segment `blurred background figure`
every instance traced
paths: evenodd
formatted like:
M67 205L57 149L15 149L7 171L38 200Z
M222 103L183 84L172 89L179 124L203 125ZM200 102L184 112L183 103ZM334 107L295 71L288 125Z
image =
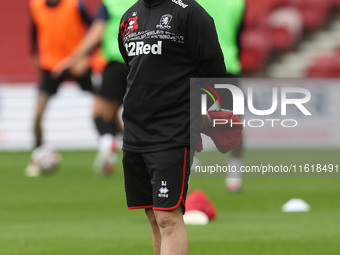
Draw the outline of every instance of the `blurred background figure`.
M241 36L240 60L242 68L242 77L269 77L273 78L294 77L298 78L313 77L338 77L340 73L339 55L340 41L340 26L339 13L340 1L326 0L266 0L256 1L248 0L245 15L244 29ZM31 116L31 106L32 94L32 81L36 80L37 76L30 66L30 59L27 55L28 45L22 43L27 41L28 25L29 19L25 1L17 5L12 1L6 1L3 6L1 19L8 21L9 26L0 26L0 32L5 35L1 43L0 52L0 78L2 88L7 87L3 92L3 97L9 100L2 100L2 106L12 112L11 116L17 116L17 119L8 117L4 114L0 115L1 121L5 125L1 126L0 146L5 150L9 148L26 150L31 147L30 143L40 144L31 140L29 125L31 125L30 120L21 116ZM93 149L96 142L96 132L92 127L86 128L86 137L78 132L79 136L71 136L76 128L76 122L86 121L87 116L81 115L73 118L74 113L64 111L63 115L67 118L69 126L65 130L64 140L57 143L56 138L46 137L50 133L56 134L57 130L61 133L60 125L52 125L50 118L44 118L44 132L46 141L59 149L69 148L80 149ZM264 134L254 130L245 130L244 134L246 138L245 142L246 147L256 148L266 141ZM28 97L21 101L23 108L12 107L8 102L12 102L14 93L25 93ZM199 1L212 15L221 3L199 0ZM227 53L225 53L228 70L237 74L237 70L230 66L231 61L228 61ZM59 96L55 98L56 104L65 104L63 96L59 92ZM86 0L86 4L94 8L99 0ZM57 105L56 111L63 111ZM17 89L16 84L24 85ZM85 108L76 108L77 112ZM223 24L222 29L229 26ZM17 12L17 17L11 14ZM37 63L37 57L32 61ZM90 100L86 107L92 104ZM73 100L78 103L78 98ZM222 10L227 13L228 9ZM223 40L222 34L219 39Z
M39 86L39 90L34 118L34 133L35 139L34 148L40 147L43 143L43 131L41 125L43 115L50 97L57 93L60 84L66 79L71 78L77 81L80 86L83 90L92 92L91 72L88 66L88 60L84 59L69 73L65 73L58 77L54 77L51 72L58 62L62 60L72 52L84 36L87 27L92 21L83 3L79 0L31 0L29 3L29 8L32 21L31 40L32 40L31 53L31 61L33 66L41 72L41 80ZM85 69L86 71L80 75L76 69Z
M11 255L57 253L79 255L87 251L110 254L152 254L149 238L145 236L143 223L137 220L138 216L126 212L124 196L122 171L117 171L113 179L93 178L92 165L98 149L98 134L92 119L93 106L95 98L89 93L82 92L75 81L65 82L56 95L50 98L43 121L43 142L58 150L62 156L59 173L34 180L23 178L22 171L30 155L35 139L32 131L37 95L37 80L41 80L40 73L31 67L30 45L31 37L31 18L29 14L27 0L1 1L0 18L0 140L0 185L2 193L0 200L0 239L2 252ZM302 79L307 78L340 78L340 0L247 0L244 27L241 37L240 59L242 70L240 77L253 78L249 80L254 91L254 108L259 109L268 109L272 103L271 84L261 86L262 78L273 78L278 82L294 76L305 89L311 90L312 98L308 107L313 116L308 118L301 115L298 110L291 115L300 122L294 129L267 125L262 128L243 128L245 166L258 166L269 163L274 165L329 164L340 165L340 102L338 98L340 87L336 79ZM340 212L339 193L340 195L340 178L283 178L261 178L243 179L242 196L221 196L225 190L222 179L208 178L196 178L191 180L192 189L203 189L218 211L218 217L205 227L189 227L189 235L194 239L191 254L285 254L317 255L322 254L340 254L340 226L338 216ZM301 198L311 206L311 213L281 213L281 206L292 198ZM220 4L226 0L212 1L205 3L207 9L223 9ZM96 11L100 0L83 0L90 11ZM206 147L207 157L197 157L205 164L212 156ZM200 203L190 208L202 211ZM221 164L225 164L225 156L220 154ZM119 159L116 165L117 169L122 169ZM200 202L206 200L203 196L197 196ZM59 38L63 40L67 40L66 35ZM124 229L120 226L130 223ZM222 26L228 29L228 23ZM243 83L239 87L246 88Z
M243 23L246 3L245 0L227 0L223 1L217 0L197 0L207 11L213 18L214 20L218 35L220 44L224 55L226 68L231 77L238 78L241 72L241 64L239 58L241 44L241 34L243 27ZM236 172L234 173L229 173L225 181L226 188L232 193L239 192L242 187L241 172ZM239 170L243 163L242 157L243 149L243 143L241 138L238 146L232 150L229 164L236 167ZM232 109L232 100L229 100L226 106L222 108Z
M96 172L103 174L111 173L114 169L117 158L116 152L120 143L116 137L118 131L122 132L122 128L118 114L126 89L126 82L128 69L121 56L118 46L118 33L120 20L125 11L135 3L135 0L104 0L99 7L94 21L85 37L74 52L60 63L54 72L61 74L67 71L71 72L77 66L101 44L101 53L108 63L105 68L100 86L99 92L94 105L94 117L97 128L100 134L99 146L97 156L94 163L94 168ZM87 71L84 68L83 72Z
M184 221L186 225L205 225L216 218L217 216L217 210L215 206L209 199L203 190L193 190L188 196L186 202L186 212L184 216Z

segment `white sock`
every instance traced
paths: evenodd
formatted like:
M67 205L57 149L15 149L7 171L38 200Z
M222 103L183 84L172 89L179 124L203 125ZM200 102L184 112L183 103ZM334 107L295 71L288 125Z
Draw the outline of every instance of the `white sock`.
M99 150L110 150L114 139L114 136L110 134L106 134L102 135L99 139Z
M227 174L227 178L241 178L242 176L242 172L241 174L240 169L243 164L243 160L241 158L231 157L229 161L229 164L235 168L236 168L237 172L232 172Z

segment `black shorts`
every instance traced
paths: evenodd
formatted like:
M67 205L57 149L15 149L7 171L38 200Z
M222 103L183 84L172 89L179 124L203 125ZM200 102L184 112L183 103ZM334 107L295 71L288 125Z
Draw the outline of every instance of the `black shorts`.
M111 100L116 100L114 101L122 102L126 91L127 81L128 69L126 64L113 61L108 63L104 70L102 83L101 88L99 93L101 97Z
M82 90L93 92L92 88L91 73L90 68L83 76L79 77L74 77L66 75L63 75L56 78L52 77L51 72L47 70L42 70L42 77L41 82L39 88L40 91L42 91L46 92L51 95L56 94L59 87L62 82L67 79L71 79L76 81L80 86Z
M146 153L137 153L124 151L123 162L124 169L125 187L128 209L152 208L155 210L173 210L182 204L184 214L185 208L185 203L188 187L188 182L190 171L190 152L185 148Z

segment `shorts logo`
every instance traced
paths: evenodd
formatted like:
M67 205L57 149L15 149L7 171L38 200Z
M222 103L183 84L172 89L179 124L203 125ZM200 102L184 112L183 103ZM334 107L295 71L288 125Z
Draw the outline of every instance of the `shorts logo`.
M159 192L158 197L167 198L168 198L168 194L167 194L169 191L167 187L166 186L167 182L166 181L162 181L162 186L159 190L160 194Z
M173 16L169 14L166 14L162 16L159 24L155 26L157 27L155 28L165 29L169 29L172 27L169 24L171 23Z

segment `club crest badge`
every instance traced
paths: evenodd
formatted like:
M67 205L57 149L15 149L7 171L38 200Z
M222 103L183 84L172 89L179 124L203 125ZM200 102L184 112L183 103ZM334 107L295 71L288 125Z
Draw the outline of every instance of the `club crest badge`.
M120 24L119 30L119 34L120 34L123 40L124 40L125 35L126 35L135 31L138 29L138 16L134 16L132 17L131 17L127 20L122 21ZM135 13L134 11L133 15L137 15L136 11Z
M132 32L138 29L138 24L137 19L138 21L138 16L134 16L136 17L132 17L128 19L127 30L128 32Z
M169 29L171 28L170 23L171 23L173 16L169 14L166 14L161 17L160 22L156 27L156 28L165 29Z

